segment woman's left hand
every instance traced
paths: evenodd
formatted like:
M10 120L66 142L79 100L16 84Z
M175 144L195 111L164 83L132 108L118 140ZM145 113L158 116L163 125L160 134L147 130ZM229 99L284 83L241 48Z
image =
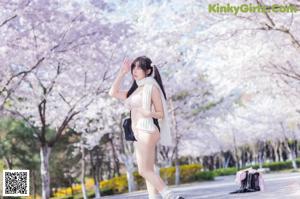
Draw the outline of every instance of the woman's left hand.
M138 107L138 111L145 117L151 117L151 111L145 110L147 109L139 108Z

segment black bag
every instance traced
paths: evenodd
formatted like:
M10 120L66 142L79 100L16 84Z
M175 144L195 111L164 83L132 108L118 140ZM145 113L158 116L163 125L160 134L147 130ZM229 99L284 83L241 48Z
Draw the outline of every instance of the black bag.
M123 123L123 126L125 135L125 139L128 141L137 141L134 135L133 131L131 127L131 110L130 113L130 117L125 119Z
M259 172L251 173L247 172L249 171L244 171L246 172L246 176L244 180L241 181L241 185L240 189L233 192L230 192L230 194L240 193L251 192L260 191L259 180Z

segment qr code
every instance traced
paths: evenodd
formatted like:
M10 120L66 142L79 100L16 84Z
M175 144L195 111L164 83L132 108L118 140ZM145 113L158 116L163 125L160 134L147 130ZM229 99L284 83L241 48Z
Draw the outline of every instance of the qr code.
M29 170L3 170L3 196L29 196Z

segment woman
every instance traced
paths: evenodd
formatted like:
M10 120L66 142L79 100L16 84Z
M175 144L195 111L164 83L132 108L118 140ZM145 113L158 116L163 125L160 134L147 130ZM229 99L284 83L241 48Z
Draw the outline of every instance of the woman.
M158 141L162 144L171 144L171 139L167 121L166 96L159 72L156 67L151 65L152 61L146 56L137 57L132 63L129 60L125 59L121 68L109 92L110 96L123 100L126 107L131 109L132 129L137 140L134 145L139 174L145 179L148 193L149 195L149 199L155 199L160 198L160 194L165 199L185 199L181 196L175 196L175 194L154 171L155 155L155 147ZM127 74L130 69L134 81L131 87L128 91L121 91L119 90L122 79ZM150 99L151 97L150 107L154 106L154 110L152 109L147 110L144 105L146 100L144 95L145 95L146 86L151 85ZM158 125L158 120L160 121Z

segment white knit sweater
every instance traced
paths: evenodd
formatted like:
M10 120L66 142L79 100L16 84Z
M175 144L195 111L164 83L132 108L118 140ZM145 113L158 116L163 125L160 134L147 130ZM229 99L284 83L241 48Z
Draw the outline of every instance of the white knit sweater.
M160 137L161 135L159 142L161 145L170 146L175 146L174 141L171 133L169 116L168 113L168 106L163 94L162 90L157 82L151 75L140 80L136 80L136 82L139 86L144 85L142 92L142 107L146 110L151 111L151 103L152 89L154 85L158 87L160 91L161 100L163 105L164 116L162 119L158 119L158 121L160 129ZM152 131L156 130L154 122L152 117L142 117L144 118L140 118L137 122L137 128L145 130Z

